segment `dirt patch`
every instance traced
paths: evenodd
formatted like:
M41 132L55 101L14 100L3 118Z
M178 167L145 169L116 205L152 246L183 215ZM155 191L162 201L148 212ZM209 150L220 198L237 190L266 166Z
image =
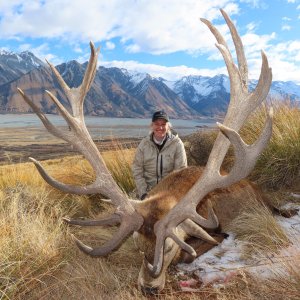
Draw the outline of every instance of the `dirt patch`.
M38 143L36 144L31 144L19 145L15 144L9 145L4 145L0 146L0 165L16 163L23 162L27 162L29 157L32 157L38 160L45 160L79 154L73 147L66 143ZM96 140L95 143L99 150L102 152L114 149L117 147L115 145L116 141L115 139L108 139L104 140ZM123 148L131 148L136 147L141 140L137 138L124 138L116 140L118 145Z

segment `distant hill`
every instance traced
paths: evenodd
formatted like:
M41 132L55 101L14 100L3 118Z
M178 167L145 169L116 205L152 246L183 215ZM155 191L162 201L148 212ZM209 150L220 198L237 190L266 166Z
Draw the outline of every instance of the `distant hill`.
M87 96L84 106L85 114L112 117L134 117L141 118L150 117L155 110L163 109L173 118L182 118L186 119L197 118L201 116L210 116L223 115L227 108L230 96L230 85L228 76L218 75L213 77L195 76L186 76L176 81L168 81L162 78L153 78L149 74L134 72L124 69L99 67L90 91ZM32 111L17 92L17 87L22 88L45 113L57 113L56 107L45 93L46 89L52 91L68 108L68 103L66 98L48 66L30 52L23 52L18 54L2 51L0 55L0 113L26 113ZM78 86L83 78L87 63L81 64L74 60L56 66L69 86L74 87ZM300 86L292 82L282 82L274 81L269 96L282 99L287 98L300 102ZM250 81L250 89L254 88L257 82Z

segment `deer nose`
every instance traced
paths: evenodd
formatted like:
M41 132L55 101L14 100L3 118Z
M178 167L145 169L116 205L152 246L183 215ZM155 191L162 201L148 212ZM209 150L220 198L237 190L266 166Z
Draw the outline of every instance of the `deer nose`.
M157 287L153 287L141 286L141 291L144 296L151 295L159 295L159 289Z

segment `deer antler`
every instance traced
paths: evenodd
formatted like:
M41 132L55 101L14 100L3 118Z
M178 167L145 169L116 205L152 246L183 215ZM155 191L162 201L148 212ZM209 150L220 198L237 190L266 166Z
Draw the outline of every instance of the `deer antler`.
M56 105L60 113L67 123L70 129L68 131L55 127L32 101L19 87L18 90L25 100L41 120L48 131L55 136L64 140L70 144L82 154L89 162L95 171L96 179L92 184L85 186L78 186L68 185L57 181L48 174L39 162L31 158L44 180L52 186L67 193L84 194L92 194L99 193L109 198L114 206L116 206L116 211L111 217L93 222L76 221L66 218L63 220L71 224L88 225L113 225L120 223L119 232L109 241L92 253L91 248L80 247L82 250L91 255L106 255L119 246L124 239L131 233L139 229L143 223L143 219L141 215L137 213L132 204L125 194L120 189L108 170L100 153L93 141L87 129L84 121L83 106L84 99L90 88L96 73L97 63L99 48L96 50L92 42L90 43L91 53L90 59L86 70L82 84L76 88L69 88L59 73L53 65L47 62L57 79L65 93L71 106L72 113L69 113L55 96L51 92L46 91L52 100ZM81 242L76 243L82 246Z
M260 77L256 89L252 92L248 92L248 71L247 62L244 54L243 45L234 25L225 12L220 10L229 28L232 36L236 51L238 63L238 67L235 65L228 47L224 39L217 29L207 19L201 19L202 22L206 24L213 34L218 42L216 45L223 57L226 64L230 80L230 101L227 113L225 117L223 125L217 124L221 132L219 133L215 142L202 176L176 206L161 220L155 224L154 229L156 236L156 244L153 265L148 264L149 270L154 277L159 275L163 262L164 243L167 237L171 238L183 249L192 255L196 254L194 250L176 235L176 227L186 220L189 219L201 226L201 217L196 210L197 206L206 195L215 189L228 186L244 178L250 173L254 166L258 157L268 143L272 133L272 110L270 110L265 126L259 138L253 145L246 145L237 133L251 113L264 101L269 91L272 79L272 75L266 55L262 51L262 64ZM220 171L221 165L228 150L231 141L235 154L235 163L228 175L221 176Z

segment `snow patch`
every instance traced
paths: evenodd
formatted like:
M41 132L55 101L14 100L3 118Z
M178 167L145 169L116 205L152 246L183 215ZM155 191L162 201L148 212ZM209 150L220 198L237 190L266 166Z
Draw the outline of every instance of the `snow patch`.
M170 89L174 91L176 86L177 81L171 81L165 80L162 82L170 88Z
M123 68L121 70L124 75L128 77L129 77L130 82L135 86L139 84L141 82L146 78L149 77L150 79L150 75L146 73L141 73L137 71L132 70L128 70Z
M281 216L275 216L276 220L286 233L291 243L288 247L284 248L278 253L256 255L248 259L244 259L242 256L242 251L246 244L246 243L235 239L234 234L230 233L228 238L223 240L223 242L195 260L195 261L190 264L178 264L177 267L179 274L184 272L198 277L203 286L210 284L218 285L226 283L233 277L243 271L246 271L256 277L263 279L272 279L278 274L284 274L285 270L285 261L293 262L297 255L299 260L300 248L300 205L290 205L284 208L294 208L299 210L297 215L290 218L285 218Z

